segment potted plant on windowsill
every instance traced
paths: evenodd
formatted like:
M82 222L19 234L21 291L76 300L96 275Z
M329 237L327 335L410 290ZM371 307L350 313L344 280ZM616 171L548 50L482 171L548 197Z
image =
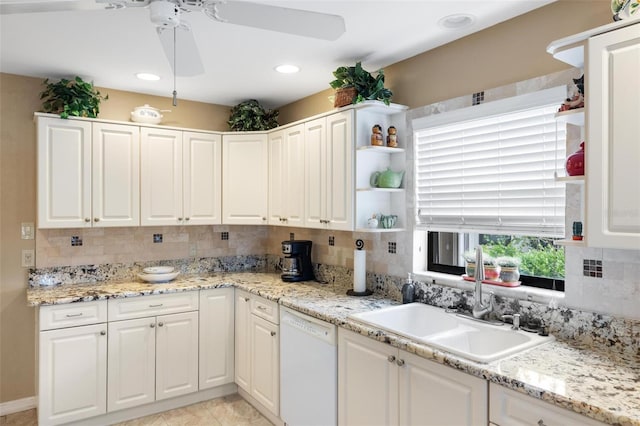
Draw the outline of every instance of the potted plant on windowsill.
M85 81L81 77L77 76L71 80L63 79L54 83L50 83L49 79L45 79L43 83L46 87L40 94L40 99L43 100L42 110L46 113L50 113L59 114L61 118L65 119L71 116L95 118L99 115L99 106L102 100L108 100L108 95L102 96L100 92L95 89L92 83Z
M519 280L520 275L519 271L519 267L521 263L520 259L513 257L500 257L496 259L497 263L500 267L500 279L504 282L515 282Z
M337 91L334 100L334 107L340 107L345 106L351 103L354 104L368 100L379 100L389 106L393 92L384 87L384 73L382 69L379 69L375 77L369 72L362 67L361 62L357 62L355 66L347 67L338 67L333 73L335 79L329 85Z
M500 267L494 258L485 255L483 259L484 273L486 281L487 280L493 281L497 281L500 277Z
M476 268L475 260L476 262L475 256L475 252L473 251L466 251L463 255L465 262L465 272L468 277L474 277L475 275L475 266Z

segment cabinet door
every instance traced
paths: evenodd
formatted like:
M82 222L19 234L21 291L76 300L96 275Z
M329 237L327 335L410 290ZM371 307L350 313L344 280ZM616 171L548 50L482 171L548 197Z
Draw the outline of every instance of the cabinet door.
M222 178L222 144L220 135L202 133L186 132L183 135L183 163L184 169L183 173L184 179L183 192L184 224L197 225L221 224Z
M157 320L153 317L121 321L109 322L109 331L108 360L109 365L108 374L108 411L110 412L149 403L155 401L155 374L156 368L155 345L156 336L155 329Z
M267 224L268 186L268 143L266 134L248 134L223 135L223 224Z
M251 376L250 355L251 351L250 330L250 298L248 293L236 289L235 294L235 353L234 357L235 363L235 382L249 394L251 390Z
M279 327L255 315L251 315L251 342L252 346L251 355L251 367L252 371L251 380L251 395L275 415L279 416Z
M105 227L124 226L140 226L140 217L139 155L140 151L139 138L139 127L135 126L100 123L93 123L92 134L92 200L93 226Z
M305 123L305 131L304 135L305 143L305 203L305 223L306 227L315 228L325 228L324 220L326 219L326 198L327 194L326 179L326 163L327 159L325 154L326 150L326 118L320 118Z
M157 317L156 338L156 401L198 391L198 312L189 312L159 316Z
M563 426L569 425L592 426L604 425L605 424L595 420L520 393L495 384L491 382L489 391L490 395L490 419L493 424L504 426L528 426L532 425Z
M234 382L234 288L219 288L221 289L200 290L199 320L200 324L199 345L199 390Z
M488 386L487 381L419 357L404 351L399 351L402 366L399 369L399 424L405 425L436 426L461 426L486 425L488 421Z
M39 117L38 125L38 228L78 228L91 226L91 122L64 119Z
M268 208L268 221L270 225L274 225L285 226L286 211L285 200L287 190L286 185L287 182L286 177L284 131L277 131L269 134L268 146L269 152L269 187L268 191L269 195Z
M327 163L327 188L326 211L329 228L339 230L353 230L353 206L354 182L353 175L354 171L353 138L353 111L351 110L327 116L327 145L326 149Z
M637 75L640 64L640 25L637 24L593 37L588 40L588 59L586 71L587 131L585 148L586 154L587 225L586 229L587 245L595 247L630 249L638 249L640 245L640 184L640 169L638 165L640 161L640 126L637 118L640 107L640 82Z
M39 388L38 421L40 425L53 425L75 421L106 413L107 371L107 324L94 325L68 328L41 332L39 344Z
M284 146L285 184L284 189L285 195L284 200L286 225L299 227L304 226L305 192L304 174L305 172L305 148L304 125L301 124L284 130Z
M183 223L183 194L182 187L183 183L182 132L164 129L146 128L142 127L141 133L141 225L145 226L162 225L176 225Z
M398 349L352 332L339 328L338 356L338 425L353 426L394 425L398 424L398 368L396 364Z

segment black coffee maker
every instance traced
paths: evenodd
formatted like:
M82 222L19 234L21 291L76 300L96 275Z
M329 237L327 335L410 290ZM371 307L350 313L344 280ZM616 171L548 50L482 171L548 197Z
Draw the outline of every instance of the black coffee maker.
M289 241L282 241L282 252L284 256L282 259L282 272L281 277L283 281L290 282L313 280L315 279L311 259L311 255L312 241L304 240L291 240Z

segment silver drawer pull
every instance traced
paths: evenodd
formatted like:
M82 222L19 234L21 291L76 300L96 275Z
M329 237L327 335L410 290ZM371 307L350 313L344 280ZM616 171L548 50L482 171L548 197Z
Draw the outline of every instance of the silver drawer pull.
M543 419L541 419L537 422L538 426L546 426Z
M66 314L66 317L70 318L73 317L79 317L83 315L83 314L81 311L80 313L74 314Z
M100 332L100 335L104 336L105 334L106 336L106 330L105 332L104 330Z
M245 297L244 300L246 302L248 302L250 299L251 298Z
M270 332L271 336L275 336L276 334L276 332L274 331L272 331Z
M161 307L163 306L162 302L161 304L149 305L150 308Z
M155 328L155 323L151 323L150 326L150 328Z
M389 362L394 362L396 359L397 358L393 355L389 355L387 359L388 359Z
M260 305L256 307L258 308L256 309L262 310L260 311L265 311L267 310L266 307Z
M404 367L405 361L402 359L398 359L396 362L398 366L402 367L403 365Z
M160 327L161 327L165 324L163 322L159 322L158 325Z

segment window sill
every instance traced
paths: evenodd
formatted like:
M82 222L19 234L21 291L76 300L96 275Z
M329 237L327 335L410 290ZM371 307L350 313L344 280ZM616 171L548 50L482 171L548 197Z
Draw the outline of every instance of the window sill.
M565 293L551 290L525 286L511 288L487 284L483 284L483 291L488 292L492 292L499 296L539 303L558 305L562 303L564 299ZM475 284L471 282L463 280L461 276L427 271L414 272L414 276L417 281L450 287L458 288L467 291L473 291Z

